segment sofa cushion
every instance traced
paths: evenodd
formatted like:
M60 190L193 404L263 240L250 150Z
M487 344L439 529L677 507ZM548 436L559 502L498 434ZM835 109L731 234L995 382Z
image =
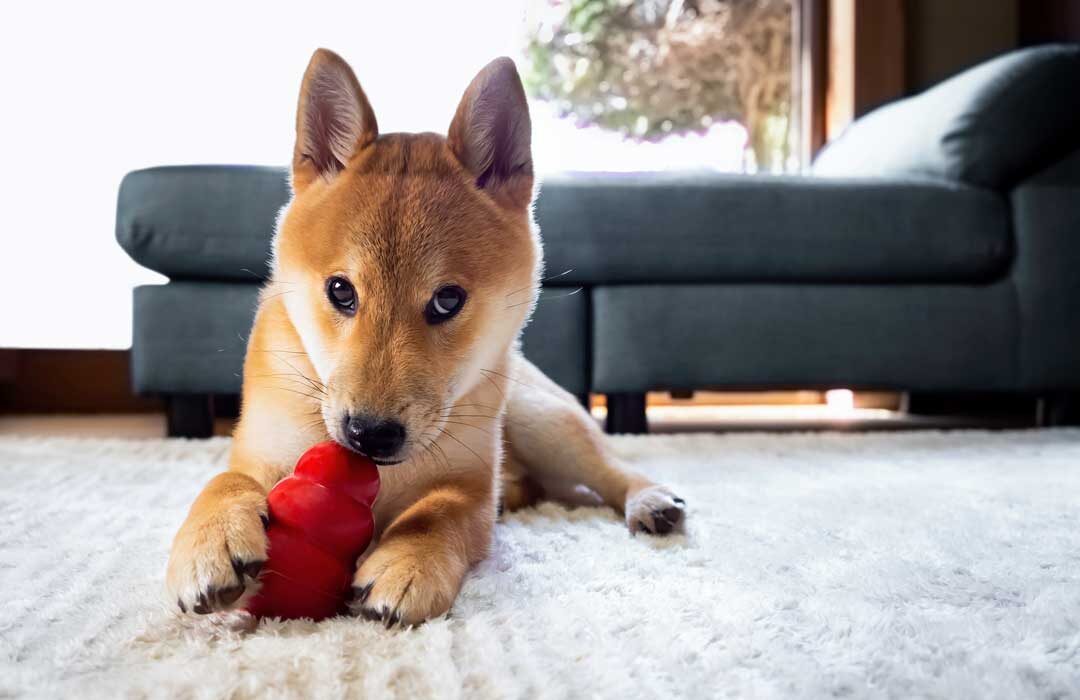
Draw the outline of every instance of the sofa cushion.
M559 284L737 282L860 281L872 282L967 281L990 279L1007 269L1012 253L1007 203L998 194L948 182L926 181L842 180L829 178L657 174L581 175L546 179L535 208L544 241L548 276L560 275Z
M991 188L1004 188L1046 164L1046 159L1080 142L1080 45L1061 45L1036 47L1012 52L962 73L917 96L886 105L857 120L823 150L813 165L815 174L849 176L921 175L939 177Z
M195 393L234 394L240 392L243 360L258 301L259 284L203 281L176 281L163 285L138 286L134 292L134 329L132 353L132 379L134 389L141 394L172 394ZM522 344L524 354L550 377L570 392L581 394L588 392L588 294L567 296L572 289L556 288L543 291L532 320L523 333Z
M116 237L126 252L140 264L174 279L250 280L267 277L271 240L279 210L288 201L289 189L286 170L279 168L244 166L174 166L153 168L130 173L122 180L118 201Z
M243 360L258 301L259 284L199 281L139 286L134 289L134 318L131 362L133 388L140 394L168 394L201 393L235 394L240 392Z
M846 387L919 391L971 391L1016 390L1018 362L1016 292L1011 283L1004 281L988 285L765 285L632 285L603 287L593 290L593 391L600 393L682 389L743 390Z

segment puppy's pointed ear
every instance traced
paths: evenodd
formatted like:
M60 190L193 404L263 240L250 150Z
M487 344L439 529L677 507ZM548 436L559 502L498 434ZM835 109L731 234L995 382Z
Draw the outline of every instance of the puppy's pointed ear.
M524 89L512 60L503 56L491 62L477 74L464 94L448 132L448 144L455 155L474 177L477 186L486 191L500 204L514 208L527 208L532 198L533 168L531 153L531 123Z
M312 56L304 76L299 98L296 123L296 138L293 161L293 185L299 191L319 177L331 179L339 173L356 153L373 142L379 133L374 113L351 68L340 56L326 49L318 49Z

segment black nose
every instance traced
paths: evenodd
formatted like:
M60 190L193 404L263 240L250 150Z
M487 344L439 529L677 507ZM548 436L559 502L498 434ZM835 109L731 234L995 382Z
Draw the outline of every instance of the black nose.
M395 421L374 419L363 416L346 416L344 420L345 435L351 447L360 452L374 459L389 459L398 453L405 441L406 431L403 425Z

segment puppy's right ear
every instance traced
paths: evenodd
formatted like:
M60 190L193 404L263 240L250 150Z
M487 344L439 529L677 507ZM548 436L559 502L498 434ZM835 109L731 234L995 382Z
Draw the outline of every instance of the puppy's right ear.
M348 163L355 154L373 142L379 133L374 113L351 68L340 56L326 49L318 49L313 55L305 73L300 93L296 121L296 140L292 165L294 189L299 192L318 178L333 179Z
M447 138L450 149L473 176L476 186L499 202L518 210L527 210L533 195L533 167L531 153L531 124L525 91L513 61L503 56L494 60L482 69L467 88L448 131Z

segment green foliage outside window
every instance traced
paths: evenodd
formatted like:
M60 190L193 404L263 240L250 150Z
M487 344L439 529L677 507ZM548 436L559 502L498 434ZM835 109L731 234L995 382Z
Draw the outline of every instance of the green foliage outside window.
M672 134L703 133L715 122L735 120L746 128L754 163L758 171L782 171L794 148L789 138L792 109L792 0L536 0L527 41L524 80L529 94L554 104L563 116L571 116L582 126L597 126L617 131L630 138L657 142Z

